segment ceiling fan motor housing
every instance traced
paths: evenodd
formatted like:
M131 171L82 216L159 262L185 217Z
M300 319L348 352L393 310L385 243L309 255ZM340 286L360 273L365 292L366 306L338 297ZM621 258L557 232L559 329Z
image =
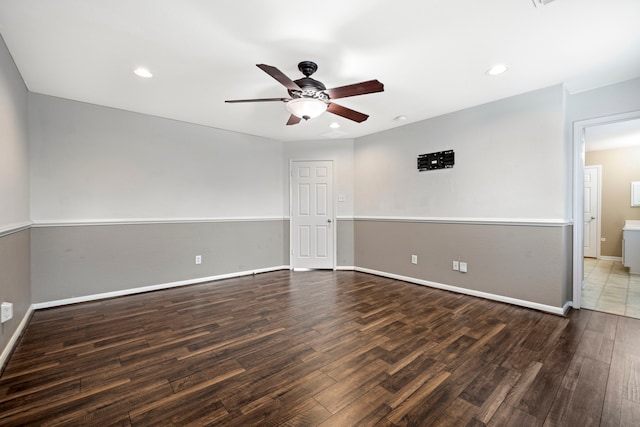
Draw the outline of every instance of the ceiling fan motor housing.
M303 61L298 64L298 68L305 77L294 81L295 84L299 86L302 91L288 90L289 94L294 98L299 98L304 97L320 99L327 102L329 98L327 94L322 92L326 90L326 86L321 82L310 77L314 73L316 72L318 68L317 64L311 61Z
M301 91L293 90L288 90L288 92L292 98L308 97L321 99L328 100L329 98L327 94L323 92L326 88L323 83L314 79L307 77L293 81L300 87Z

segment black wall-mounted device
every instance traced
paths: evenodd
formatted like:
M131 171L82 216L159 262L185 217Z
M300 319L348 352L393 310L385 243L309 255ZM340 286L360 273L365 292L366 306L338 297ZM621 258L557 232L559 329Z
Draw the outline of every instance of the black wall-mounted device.
M419 171L425 171L448 168L452 168L454 165L455 158L453 150L443 151L419 155L417 161L417 166Z

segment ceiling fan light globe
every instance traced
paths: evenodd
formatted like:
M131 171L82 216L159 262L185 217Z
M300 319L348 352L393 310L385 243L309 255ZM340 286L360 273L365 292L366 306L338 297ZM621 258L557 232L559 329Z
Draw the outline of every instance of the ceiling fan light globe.
M297 98L287 102L286 109L292 114L302 119L307 120L317 117L326 111L328 104L318 99L310 98Z

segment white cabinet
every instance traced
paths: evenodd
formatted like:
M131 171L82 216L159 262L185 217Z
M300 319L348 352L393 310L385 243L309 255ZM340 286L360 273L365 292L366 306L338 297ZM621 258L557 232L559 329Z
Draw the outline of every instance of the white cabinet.
M629 267L631 274L640 274L640 220L627 220L623 229L623 264L625 267Z

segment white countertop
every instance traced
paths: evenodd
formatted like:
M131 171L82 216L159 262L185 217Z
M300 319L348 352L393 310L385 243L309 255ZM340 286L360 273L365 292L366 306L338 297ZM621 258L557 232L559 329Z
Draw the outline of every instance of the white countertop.
M625 220L625 225L623 229L625 231L629 231L633 230L636 231L640 231L640 220Z

